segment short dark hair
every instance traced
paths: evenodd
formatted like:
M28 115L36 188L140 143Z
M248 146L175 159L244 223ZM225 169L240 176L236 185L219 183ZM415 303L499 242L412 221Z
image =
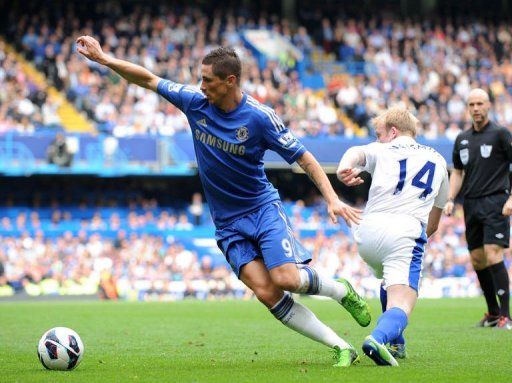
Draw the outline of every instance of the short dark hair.
M237 78L237 83L240 84L241 76L241 63L240 59L234 49L229 47L220 47L213 50L206 55L203 59L201 64L208 65L212 65L213 74L217 76L222 79L226 79L228 75L233 75Z

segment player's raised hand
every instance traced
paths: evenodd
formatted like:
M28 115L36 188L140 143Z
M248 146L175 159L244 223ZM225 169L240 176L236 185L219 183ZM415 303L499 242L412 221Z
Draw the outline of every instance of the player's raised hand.
M352 207L338 199L332 203L328 204L328 213L333 223L338 223L338 219L337 216L341 216L345 220L350 227L352 223L359 224L361 217L362 211L358 209Z
M443 211L445 215L451 216L453 212L454 208L454 202L450 200L448 201L447 201L444 207Z
M77 51L84 56L89 59L93 61L97 62L101 64L106 64L106 56L97 40L90 36L86 35L78 37L76 41L77 45Z
M338 172L338 179L342 182L347 186L356 186L361 184L365 182L364 181L359 175L361 173L361 169L355 168L347 168Z
M510 198L509 197L503 207L502 212L503 215L506 216L511 216L512 214L512 199Z

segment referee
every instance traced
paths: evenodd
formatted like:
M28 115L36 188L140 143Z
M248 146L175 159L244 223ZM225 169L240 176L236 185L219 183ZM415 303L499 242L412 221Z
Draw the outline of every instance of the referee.
M453 152L453 169L450 179L450 187L447 202L444 209L445 214L451 215L454 208L454 200L461 189L464 200L463 207L466 230L466 238L472 264L478 277L489 310L477 325L481 327L493 327L512 330L509 307L509 278L503 256L504 248L509 248L510 226L509 217L512 213L512 199L510 192L509 170L512 159L512 135L508 130L490 121L488 117L490 103L488 94L483 89L473 89L468 96L467 104L472 120L472 128L460 133L455 142Z

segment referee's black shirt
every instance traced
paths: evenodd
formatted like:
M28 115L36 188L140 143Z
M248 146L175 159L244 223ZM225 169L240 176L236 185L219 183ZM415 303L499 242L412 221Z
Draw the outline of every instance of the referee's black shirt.
M453 160L454 168L460 170L464 170L464 176L462 190L464 198L477 198L502 192L509 194L510 187L509 174L510 164L512 161L512 135L507 129L489 121L479 132L475 131L473 127L460 133L456 139L453 151Z

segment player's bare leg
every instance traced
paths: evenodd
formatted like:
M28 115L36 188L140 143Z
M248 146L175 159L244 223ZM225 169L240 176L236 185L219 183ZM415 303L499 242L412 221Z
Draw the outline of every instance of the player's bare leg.
M392 285L387 288L388 301L387 302L387 309L378 320L377 325L372 334L368 336L363 344L363 350L377 365L392 366L398 366L397 362L385 345L392 340L397 338L403 331L407 325L409 317L415 305L417 298L417 291L406 285Z
M257 259L242 267L240 275L240 279L253 291L258 299L268 308L275 318L281 321L284 325L301 334L311 339L321 343L333 349L335 354L336 362L335 366L346 367L358 362L359 358L355 349L341 338L330 328L323 323L306 307L295 301L291 295L276 284L272 280L269 272L261 259ZM290 284L293 278L286 279ZM285 279L280 280L284 283Z
M388 349L395 359L406 359L407 355L405 343L405 339L403 331L398 337L389 341L389 345ZM382 310L383 314L387 309L387 292L381 283L380 290L380 299Z

